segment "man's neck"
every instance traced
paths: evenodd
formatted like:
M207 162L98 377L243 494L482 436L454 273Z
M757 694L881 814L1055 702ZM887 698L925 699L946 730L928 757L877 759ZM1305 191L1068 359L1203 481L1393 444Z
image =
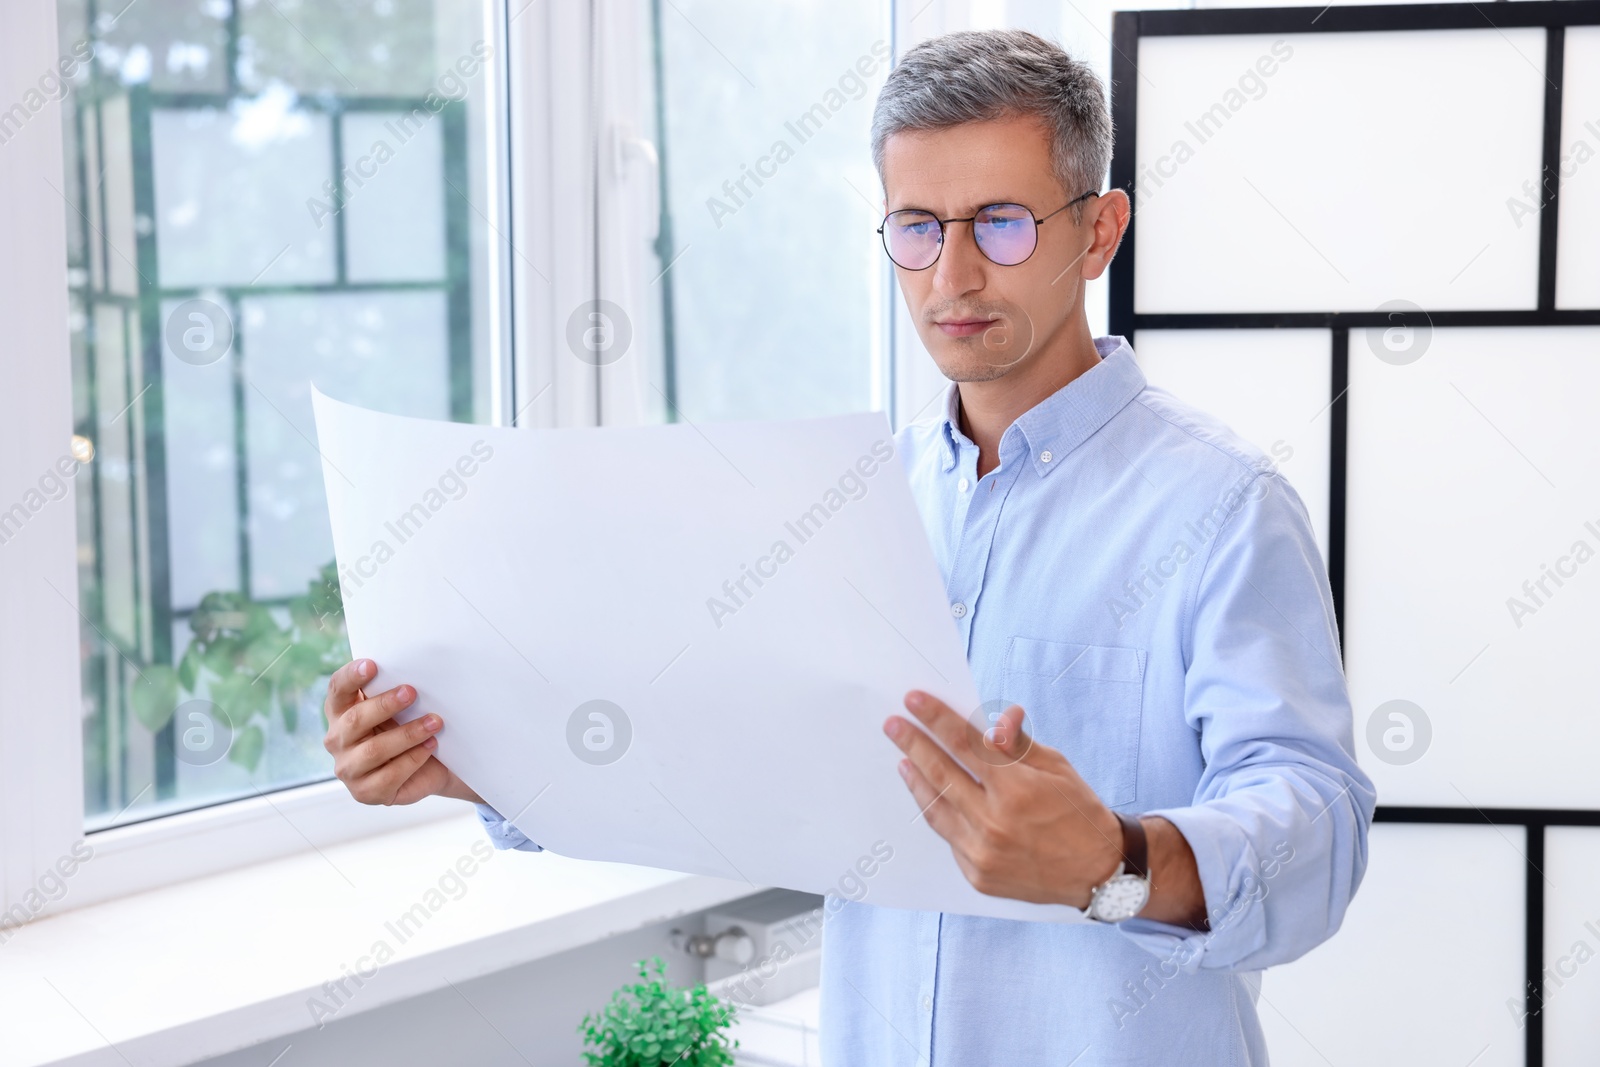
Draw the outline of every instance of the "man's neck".
M1086 322L1080 320L1079 328L1057 352L1041 352L998 379L959 383L959 424L962 432L979 447L977 473L980 479L999 464L999 440L1017 418L1101 361Z

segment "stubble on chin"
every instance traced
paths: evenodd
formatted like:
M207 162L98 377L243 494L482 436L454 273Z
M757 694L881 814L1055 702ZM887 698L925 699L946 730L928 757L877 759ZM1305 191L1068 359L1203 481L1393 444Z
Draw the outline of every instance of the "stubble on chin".
M953 353L948 347L934 360L943 376L954 382L986 382L1001 378L1012 369L1011 365L993 363L993 354L980 346L975 349L968 349L964 346Z
M987 382L1002 378L1022 362L1031 346L1031 336L1020 354L1011 347L1012 335L1006 327L995 328L984 333L963 338L951 338L939 335L935 326L936 336L925 339L925 344L944 377L954 382ZM1002 346L993 345L994 340L1004 341Z

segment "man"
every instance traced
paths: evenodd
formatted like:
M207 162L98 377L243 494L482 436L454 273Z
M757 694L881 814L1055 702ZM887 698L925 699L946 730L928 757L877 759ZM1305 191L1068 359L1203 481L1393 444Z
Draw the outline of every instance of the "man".
M1111 123L1099 79L1057 47L1022 31L955 33L914 46L889 76L873 116L873 152L887 200L882 237L923 344L951 384L933 414L896 435L980 693L993 698L971 721L923 693L907 694L906 711L962 758L954 761L902 716L890 716L884 730L905 754L899 773L971 882L987 894L1085 907L1093 922L1054 925L843 904L824 928L822 989L825 1064L1263 1065L1269 1061L1255 1006L1261 969L1297 958L1336 932L1365 871L1375 789L1357 764L1330 590L1304 505L1267 456L1215 419L1148 385L1123 337L1091 337L1084 309L1085 283L1105 272L1127 226L1131 203L1122 191L1095 192L1110 160ZM329 690L329 746L351 791L373 803L407 803L433 791L473 800L496 846L538 849L429 755L428 725L384 722L415 696L408 686L358 703L361 663L340 670Z

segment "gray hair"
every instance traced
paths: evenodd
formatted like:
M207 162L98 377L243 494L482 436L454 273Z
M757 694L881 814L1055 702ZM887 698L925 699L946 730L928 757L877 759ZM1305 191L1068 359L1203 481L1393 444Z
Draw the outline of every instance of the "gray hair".
M872 123L872 155L881 183L883 176L885 143L892 134L910 130L940 130L966 123L1028 114L1041 120L1052 138L1052 171L1070 198L1090 190L1099 191L1112 154L1112 124L1103 84L1093 70L1056 45L1028 31L1009 29L953 32L923 41L906 52L891 72L877 98ZM1081 221L1082 202L1073 207L1074 218Z

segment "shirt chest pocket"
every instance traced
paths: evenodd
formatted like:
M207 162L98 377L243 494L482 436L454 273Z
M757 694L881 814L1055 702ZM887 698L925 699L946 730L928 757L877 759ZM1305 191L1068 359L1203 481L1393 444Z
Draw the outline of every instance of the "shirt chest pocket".
M1144 649L1053 641L1016 636L1008 643L1003 699L1023 706L1036 740L1061 751L1106 805L1115 808L1135 801L1142 716L1143 679L1146 656Z

